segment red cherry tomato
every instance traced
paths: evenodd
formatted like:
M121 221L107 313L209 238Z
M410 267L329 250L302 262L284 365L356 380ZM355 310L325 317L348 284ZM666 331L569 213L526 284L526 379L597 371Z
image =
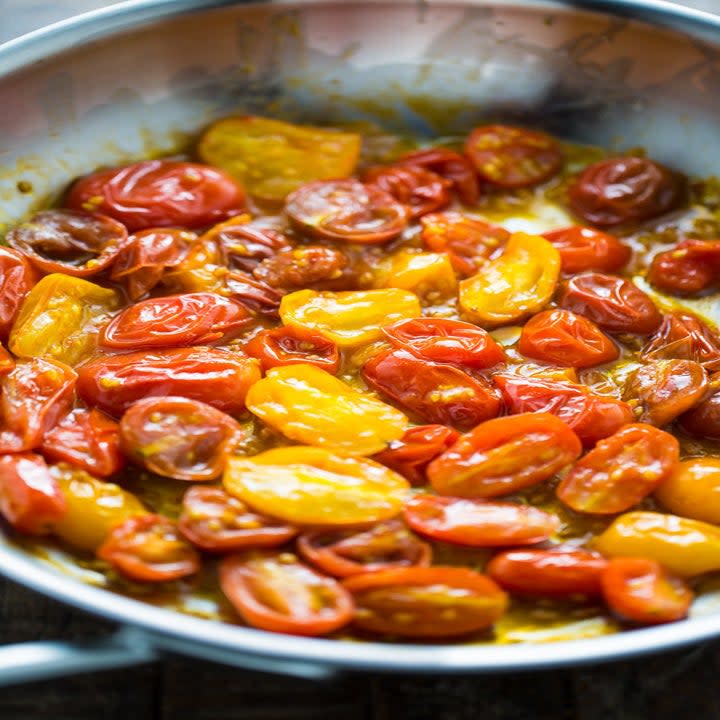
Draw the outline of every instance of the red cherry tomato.
M301 230L313 236L325 239L366 244L383 243L399 235L407 225L408 211L387 192L376 186L366 185L354 179L323 180L307 183L289 195L286 200L285 211L292 222Z
M430 566L431 550L427 544L419 540L398 520L389 520L366 529L356 530L317 530L304 533L297 539L297 548L302 557L327 574L337 577L348 577L359 574L401 567L420 566Z
M164 582L179 579L198 572L201 562L196 550L179 533L176 523L169 519L159 515L147 514L128 519L113 528L97 551L97 556L114 567L117 571L131 579L140 582Z
M709 371L720 370L720 337L700 319L684 313L674 312L664 316L660 326L642 349L640 357L644 360L682 359L696 361Z
M143 467L159 475L180 480L205 481L217 478L223 471L227 455L233 447L243 436L242 428L232 417L205 403L182 397L152 397L135 402L124 414L120 423L120 442L125 455Z
M60 520L65 513L66 507L65 499L55 480L51 475L43 458L33 453L20 453L8 455L0 455L0 513L10 525L21 532L36 535L51 532L53 522Z
M492 497L510 494L548 479L580 456L582 449L579 439L566 424L552 414L527 414L497 418L483 423L464 435L451 447L430 463L427 470L428 478L434 489L440 494L463 497Z
M228 294L234 300L238 302L254 314L273 319L278 319L278 310L284 293L255 278L249 274L238 271L231 271L226 277L225 282Z
M557 298L558 305L585 317L597 324L603 330L615 333L626 333L649 334L656 330L662 321L662 316L650 298L629 280L614 276L597 273L583 273L572 278L563 285Z
M174 395L199 400L230 414L241 414L245 408L244 401L248 388L261 377L258 361L238 354L208 347L195 347L149 352L143 351L113 356L99 357L79 367L77 391L82 399L113 416L119 416L136 401L148 397Z
M392 325L382 328L383 332L393 345L410 352L421 358L436 362L453 364L472 369L482 369L490 367L505 360L505 353L485 330L469 323L454 320L425 317L403 320Z
M625 426L609 437L599 441L595 447L576 463L557 488L557 497L575 511L596 514L613 514L628 510L653 492L666 479L672 474L679 462L679 443L673 435L646 424L638 423Z
M658 163L640 157L620 157L606 160L590 165L583 171L569 190L570 207L575 214L592 224L603 227L632 222L639 222L659 216L677 207L684 199L684 183L678 175Z
M671 249L655 256L648 271L648 281L659 290L676 295L691 295L696 294L716 285L720 279L720 241L684 240Z
M0 340L7 340L21 304L27 294L34 285L38 278L37 274L26 257L22 254L11 249L0 246Z
M622 426L632 422L634 417L631 407L626 403L607 397L593 394L584 386L537 377L525 377L513 375L495 375L493 380L500 389L507 409L509 413L549 413L563 420L575 433L586 446L592 446L600 439L611 435Z
M314 636L327 634L345 625L351 620L354 607L351 595L334 579L321 575L298 561L291 555L266 551L227 556L220 565L220 584L224 594L247 623L256 628L295 635Z
M716 391L708 397L701 401L693 408L682 415L680 419L680 424L684 430L695 436L715 440L720 439L720 391Z
M297 364L310 364L333 374L338 372L340 361L339 352L335 343L316 332L297 326L285 326L262 331L253 337L245 347L247 354L260 360L264 372L274 367Z
M117 423L96 409L77 408L64 417L45 435L41 447L41 453L50 460L69 462L97 477L108 477L119 471L125 464L125 460L120 449L119 428Z
M614 272L623 267L629 260L631 256L631 249L622 243L614 236L591 228L579 226L572 226L543 233L542 236L552 243L560 253L563 273L572 274L588 271Z
M454 443L460 436L458 432L453 429L443 425L424 425L409 428L399 440L392 441L387 448L373 457L374 461L379 462L402 475L413 485L423 485L426 481L426 468L431 461Z
M489 547L533 544L544 541L559 528L560 523L557 518L535 507L505 502L498 502L426 495L415 495L407 503L404 510L404 518L408 525L419 534L435 540L473 547Z
M491 125L476 128L470 133L465 145L465 152L469 157L481 178L492 184L505 188L518 188L538 185L558 173L563 161L562 152L558 143L554 138L543 133L504 125Z
M606 560L596 553L584 550L549 550L527 549L503 551L491 559L487 566L486 571L503 589L514 593L547 596L562 596L579 594L593 596L601 594L601 578L608 564Z
M229 552L247 548L259 548L274 547L286 543L297 535L297 529L280 521L269 518L251 511L243 502L227 493L221 487L192 486L183 494L182 513L178 521L178 528L185 537L196 546L207 552Z
M370 386L427 422L454 426L460 429L468 429L483 421L496 416L500 410L500 401L494 389L486 381L472 377L458 368L421 359L403 350L391 350L374 356L363 366L362 376Z
M436 147L411 152L402 156L396 164L420 167L431 171L450 181L455 192L462 203L466 205L474 205L478 202L480 195L480 189L478 179L474 168L467 158L455 152L443 147Z
M229 175L221 170L203 164L166 160L149 160L121 167L99 171L78 180L71 188L67 197L67 204L70 208L107 215L121 222L131 231L155 227L178 226L192 228L210 225L242 212L245 206L245 194L243 188Z
M353 282L352 273L347 256L337 249L321 246L308 245L284 251L262 261L253 269L253 277L274 288L289 292L297 289L346 290Z
M518 351L527 357L565 367L587 368L616 360L619 356L618 348L593 322L568 310L556 309L541 312L529 320L522 330L518 346Z

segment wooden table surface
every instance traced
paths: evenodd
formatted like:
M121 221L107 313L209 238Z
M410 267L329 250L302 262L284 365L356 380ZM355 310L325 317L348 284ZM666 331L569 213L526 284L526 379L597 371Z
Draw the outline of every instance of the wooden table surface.
M720 720L720 642L622 663L530 674L461 677L378 676L358 674L327 682L312 682L241 670L179 657L169 657L153 665L18 686L0 691L0 720L277 720L572 720ZM77 640L111 632L112 626L0 579L0 644L54 638ZM0 42L57 19L110 3L99 0L0 0ZM686 3L720 12L720 0L691 0Z

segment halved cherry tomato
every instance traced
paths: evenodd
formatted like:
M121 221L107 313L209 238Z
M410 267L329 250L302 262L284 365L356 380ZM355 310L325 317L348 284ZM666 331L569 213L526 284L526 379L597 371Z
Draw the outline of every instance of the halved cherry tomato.
M602 575L609 562L596 553L585 550L567 550L560 548L551 550L528 549L503 551L490 560L485 571L505 590L515 593L548 596L559 596L579 594L593 596L601 594Z
M337 577L348 577L369 572L375 572L399 567L422 566L430 566L431 552L430 546L419 540L398 520L389 520L366 529L332 530L316 530L304 533L297 539L297 548L302 557L324 572Z
M641 557L622 557L611 559L601 577L603 596L610 609L624 620L645 624L656 624L680 620L686 616L694 598L694 594L682 579L670 574L656 561Z
M567 310L555 309L541 312L530 319L523 328L517 349L525 356L562 366L581 368L590 367L618 359L619 351L615 345L592 321Z
M5 348L0 345L0 377L8 374L15 368L16 364L15 360L9 352Z
M453 320L427 317L404 320L383 328L383 332L393 345L409 351L421 358L442 363L449 363L472 369L485 369L505 360L505 353L485 330L469 323Z
M232 417L205 403L182 397L147 397L136 402L127 409L120 422L120 442L125 455L139 465L159 475L180 480L205 481L215 479L222 473L228 453L243 436L242 428Z
M246 352L260 361L265 371L275 367L300 364L309 364L333 374L338 372L340 360L339 353L335 343L319 333L297 326L284 326L277 328L261 331L250 340L245 347Z
M114 567L117 571L131 579L140 582L164 582L179 579L196 573L200 568L201 563L199 555L192 545L179 534L176 523L169 519L160 515L147 514L136 517L132 517L113 528L97 551L97 556Z
M290 554L266 551L231 555L222 560L219 572L221 589L230 602L247 623L254 627L270 631L297 635L314 636L327 634L345 625L351 620L354 607L351 595L334 579L317 573Z
M500 400L494 388L485 379L473 377L456 367L424 360L403 350L390 350L374 356L363 367L362 376L371 387L427 422L454 426L461 430L468 429L487 419L497 416L500 411Z
M591 320L604 330L613 333L626 333L649 334L656 330L662 321L662 316L649 296L627 279L599 273L583 273L572 278L561 287L557 300L560 307L570 310Z
M579 460L557 487L557 497L575 511L596 514L614 514L628 510L650 494L675 471L679 461L679 443L673 435L646 424L638 423L627 425L608 438L599 441L596 447Z
M518 188L538 185L556 174L562 165L563 159L561 148L557 141L547 134L522 128L503 125L490 125L475 128L469 135L465 144L465 152L473 163L482 179L504 188Z
M591 393L585 386L538 377L525 377L513 375L496 375L492 378L501 391L508 413L549 413L564 421L580 439L585 446L593 446L597 440L611 435L623 425L633 422L634 416L629 404L611 398Z
M107 215L119 221L132 231L155 227L178 226L192 228L210 225L238 214L245 208L245 194L243 188L229 175L217 168L201 164L168 160L149 160L125 166L103 170L81 178L71 188L66 200L69 208Z
M353 286L352 273L347 255L336 249L322 246L307 245L286 250L263 260L253 270L253 277L274 288L288 292L300 289L343 290Z
M98 357L80 367L76 391L84 400L113 416L121 415L131 404L145 397L175 395L201 401L230 414L241 414L245 409L245 398L247 391L261 376L258 360L223 350L205 347L194 347L163 350L152 352L144 351L113 356Z
M98 477L107 477L119 471L126 464L120 448L119 433L119 424L96 409L76 408L63 418L45 434L41 447L42 454L51 460L68 462Z
M408 525L419 534L437 540L466 546L483 547L526 545L544 541L559 529L560 523L558 518L535 507L506 502L489 501L427 495L415 495L406 504L403 515Z
M8 248L0 246L0 340L6 341L9 335L19 311L22 302L37 280L37 273L24 255Z
M266 283L249 274L238 271L233 271L226 274L222 284L222 291L229 295L232 299L247 308L252 314L277 320L278 312L284 292L271 287Z
M383 243L399 235L407 224L408 212L404 205L400 204L386 191L376 186L366 185L354 179L309 182L287 196L285 211L292 222L301 230L313 236L325 239L366 244Z
M427 470L428 478L434 489L441 494L462 497L492 497L509 494L537 484L551 477L580 456L582 449L579 439L566 424L553 415L542 413L529 413L490 420L479 425L430 463Z
M466 205L475 205L480 198L480 189L477 176L474 168L467 158L447 148L441 147L436 147L414 151L406 154L397 159L397 164L423 168L431 171L450 181L455 192L462 203Z
M183 494L182 513L178 521L178 529L192 543L203 550L211 552L228 552L248 548L258 548L273 547L284 544L297 535L298 530L290 525L251 511L243 502L227 493L221 487L192 486Z
M563 273L572 274L588 271L614 272L620 269L628 262L631 256L631 249L622 243L614 236L591 228L579 226L572 226L542 233L542 236L553 244L560 252Z
M570 207L578 216L595 225L605 227L630 222L639 222L659 216L677 207L683 201L685 193L683 178L656 162L641 157L619 157L605 160L588 166L579 176L569 190Z
M653 259L648 272L648 280L656 289L676 295L692 295L703 291L720 282L720 241L686 240L679 243L670 250L657 254Z
M429 568L416 567L387 570L354 576L343 581L344 587L352 593L357 607L353 621L355 626L368 631L405 637L429 638L458 636L486 629L501 617L507 608L507 596L491 579L474 571L462 568L437 566Z
M679 312L674 312L665 315L660 326L642 349L641 356L642 360L680 359L696 361L709 371L720 369L720 336L701 320L691 315Z
M457 294L458 280L447 253L418 252L409 248L401 248L396 251L388 254L372 267L373 287L397 288L413 292L429 304L435 304L444 299L454 298Z
M683 429L695 436L715 440L720 439L720 390L715 390L712 394L698 403L691 409L683 414L680 418L680 424Z
M655 492L654 497L664 508L677 515L713 524L720 525L720 458L709 456L688 459L680 462L671 476L660 485Z
M0 455L0 513L10 525L22 532L35 535L45 534L51 531L53 523L61 518L66 511L65 499L42 457L33 453L19 453L8 455Z

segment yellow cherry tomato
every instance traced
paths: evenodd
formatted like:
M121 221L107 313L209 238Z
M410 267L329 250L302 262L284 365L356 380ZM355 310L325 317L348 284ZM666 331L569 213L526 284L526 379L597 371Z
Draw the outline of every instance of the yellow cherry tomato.
M459 301L462 312L467 318L485 327L494 327L516 323L526 317L543 309L554 294L561 266L560 255L556 248L544 238L523 233L515 233L509 238L502 256L487 263L473 276L460 283Z
M243 184L250 194L260 200L277 202L304 183L315 180L343 178L352 175L358 160L362 141L359 134L317 127L296 125L262 117L247 116L223 118L211 125L200 139L197 150L202 160L226 171Z
M303 327L320 333L334 342L341 348L351 348L374 342L382 337L382 327L404 319L418 317L422 314L418 296L405 290L389 288L363 291L324 292L301 290L282 297L279 311L283 324Z
M321 448L294 446L266 451L250 458L229 457L222 483L226 490L260 513L299 525L345 526L375 522L395 517L401 510L410 485L403 477L383 466L367 459L342 456Z
M431 302L455 295L457 288L457 278L447 253L415 252L400 250L383 260L376 272L375 287L397 288L411 291Z
M352 455L370 455L384 449L388 443L401 437L409 423L403 413L379 400L357 391L327 372L309 364L299 364L274 368L268 371L267 376L251 387L246 398L246 406L257 417L292 440L305 444L337 450Z
M672 572L682 576L693 576L720 569L720 527L703 522L672 515L641 511L622 514L594 541L592 548L609 557L631 556L650 558L660 563Z
M98 331L110 320L110 314L120 306L120 298L116 292L83 279L63 274L55 273L44 277L33 287L24 300L10 334L9 348L17 356L27 358L39 356L50 357L74 367L96 351Z
M675 514L690 518L720 525L720 457L704 457L691 459L680 462L675 471L655 492L655 497L663 507Z

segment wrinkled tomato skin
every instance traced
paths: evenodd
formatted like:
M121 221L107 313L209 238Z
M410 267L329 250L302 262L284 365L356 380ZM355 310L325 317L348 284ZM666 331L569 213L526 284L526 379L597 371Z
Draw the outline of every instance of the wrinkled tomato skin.
M649 267L647 278L651 285L664 292L681 296L697 294L717 284L720 279L720 241L685 240L679 243L673 249L657 254Z
M247 354L258 359L261 363L264 371L276 367L297 364L309 364L335 375L338 371L340 364L339 352L335 343L319 333L297 326L282 326L282 327L261 331L250 340L245 347Z
M455 367L423 360L403 350L392 350L376 355L365 364L362 371L363 378L371 387L427 422L453 426L460 430L468 429L500 413L500 400L494 388L484 381L474 378ZM448 388L447 393L443 394L443 388Z
M648 361L653 360L676 359L696 361L709 371L714 371L720 369L720 337L707 324L695 317L681 312L673 312L664 316L661 325L651 337L641 351L641 359Z
M456 443L430 463L427 470L428 480L439 494L461 497L493 497L512 494L517 491L537 484L551 477L580 456L582 449L579 439L566 424L554 416L542 413L528 413L489 420L477 426L470 432L460 437Z
M629 260L632 253L630 248L622 243L614 236L591 228L580 226L572 226L542 233L542 236L553 244L560 253L563 273L574 274L589 271L612 272L620 270Z
M38 274L24 255L9 248L0 246L0 340L6 341L9 335L22 303L26 295L38 280Z
M467 158L455 152L443 147L429 148L408 153L398 159L398 164L424 168L438 174L450 182L461 203L471 206L476 205L481 195L478 179L474 168Z
M694 436L714 440L720 439L720 391L716 391L708 397L698 403L695 407L683 414L680 418L680 424L682 428Z

